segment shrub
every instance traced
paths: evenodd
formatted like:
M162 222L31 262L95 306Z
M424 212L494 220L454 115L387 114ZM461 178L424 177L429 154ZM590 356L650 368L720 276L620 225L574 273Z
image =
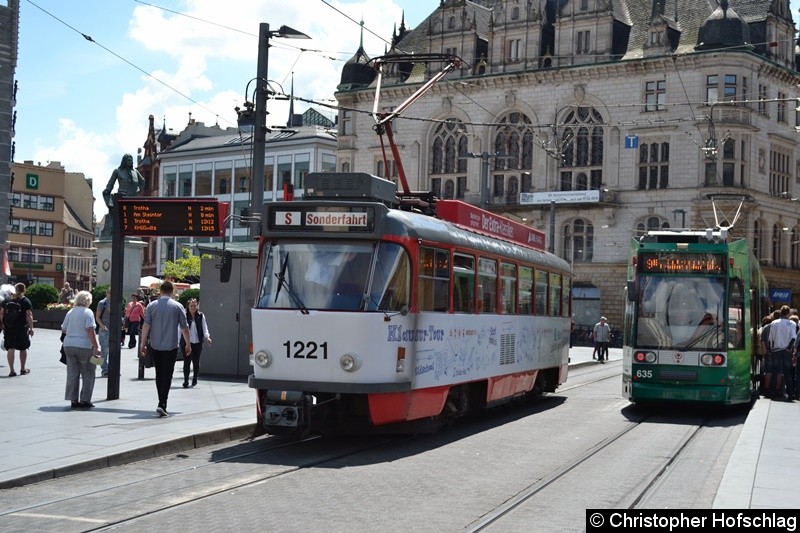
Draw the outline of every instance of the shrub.
M200 296L200 289L187 289L181 293L178 299L181 304L186 308L188 307L188 300L195 297L199 302Z
M92 311L96 311L97 305L103 298L105 298L106 291L109 286L108 284L101 284L94 287L91 292L92 296L92 303L90 307Z
M25 295L31 302L34 309L46 309L47 305L58 301L59 297L59 291L53 286L41 283L34 283L27 288Z

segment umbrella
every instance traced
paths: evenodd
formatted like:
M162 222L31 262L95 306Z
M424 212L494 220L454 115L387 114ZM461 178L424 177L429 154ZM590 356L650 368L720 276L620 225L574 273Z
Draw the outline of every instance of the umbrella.
M145 276L140 278L140 287L150 287L155 284L160 284L163 280L153 276Z

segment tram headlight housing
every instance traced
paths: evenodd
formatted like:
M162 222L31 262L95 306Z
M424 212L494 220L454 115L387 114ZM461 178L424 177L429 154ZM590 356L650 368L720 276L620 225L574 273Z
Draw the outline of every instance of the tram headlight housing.
M705 353L700 357L700 361L702 365L709 366L722 366L725 362L725 355L717 353Z
M355 354L348 353L341 356L339 361L341 369L347 372L354 372L358 370L361 365L361 361L359 357Z
M254 354L254 360L255 364L262 368L266 368L270 366L272 362L272 356L269 351L264 350L260 350Z
M644 351L636 351L633 356L634 362L639 363L649 363L651 364L656 362L657 358L656 354L654 352Z

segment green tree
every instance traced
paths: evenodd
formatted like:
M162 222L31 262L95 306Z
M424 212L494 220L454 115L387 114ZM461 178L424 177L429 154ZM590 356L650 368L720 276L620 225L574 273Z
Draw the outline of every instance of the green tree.
M188 308L188 300L195 297L199 302L200 296L200 289L188 289L183 291L178 298L179 302L186 308Z
M58 301L59 297L59 291L54 287L50 285L41 283L34 283L27 288L25 295L31 302L34 309L45 309L47 305Z
M189 249L183 248L182 252L183 257L179 258L174 261L166 261L161 274L166 278L172 278L180 283L188 278L197 278L200 274L200 264L201 256L196 256L191 254Z

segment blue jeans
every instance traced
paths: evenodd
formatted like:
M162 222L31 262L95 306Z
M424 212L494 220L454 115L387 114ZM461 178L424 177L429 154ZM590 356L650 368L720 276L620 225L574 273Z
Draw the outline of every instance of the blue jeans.
M101 351L101 355L104 359L101 367L101 373L104 375L108 373L109 355L109 338L110 334L109 330L103 330L101 329L98 335L98 338Z

